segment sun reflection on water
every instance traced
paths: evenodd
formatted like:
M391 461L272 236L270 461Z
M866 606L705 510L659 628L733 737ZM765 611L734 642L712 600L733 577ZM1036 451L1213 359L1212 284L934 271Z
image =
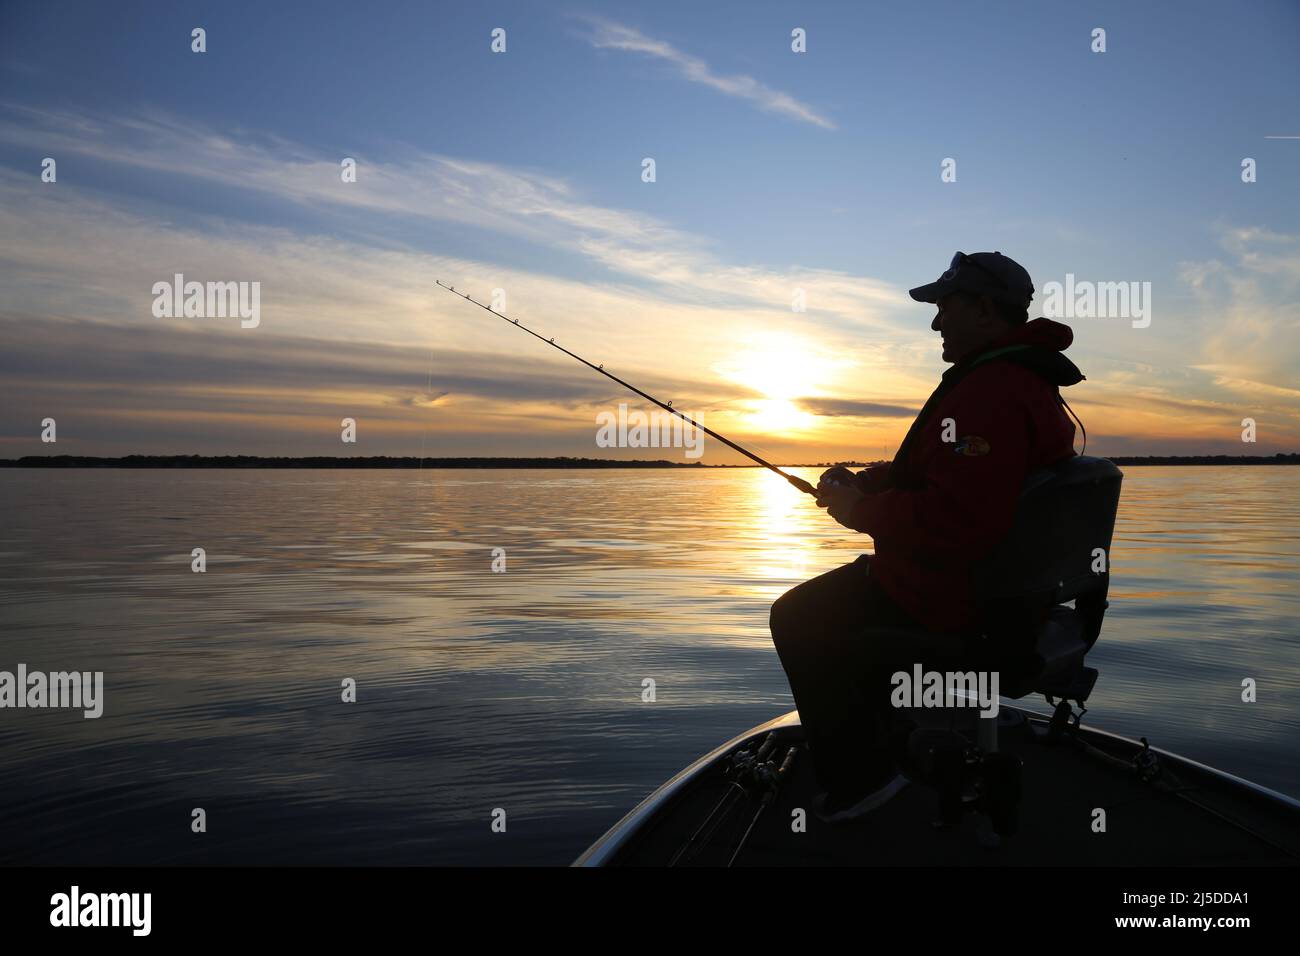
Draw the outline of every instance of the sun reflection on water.
M753 496L754 519L753 527L763 535L761 551L752 568L760 580L758 591L765 596L777 596L793 586L786 582L801 582L815 573L820 524L826 520L824 512L812 505L808 498L775 473L766 470L756 473Z

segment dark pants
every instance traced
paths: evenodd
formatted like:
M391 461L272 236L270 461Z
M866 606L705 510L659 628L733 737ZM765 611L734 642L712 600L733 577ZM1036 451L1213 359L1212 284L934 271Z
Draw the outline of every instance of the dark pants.
M825 789L838 792L862 792L889 780L897 769L891 735L900 725L900 716L890 705L891 675L899 670L910 670L918 651L906 635L867 634L867 628L892 627L918 629L918 625L882 593L869 573L870 555L862 555L854 562L828 572L794 587L775 602L769 619L773 640L789 682L811 752L819 784Z

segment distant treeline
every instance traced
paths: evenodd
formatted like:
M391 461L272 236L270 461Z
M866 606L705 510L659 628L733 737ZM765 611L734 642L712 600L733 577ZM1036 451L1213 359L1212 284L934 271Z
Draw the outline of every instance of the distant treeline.
M462 458L374 457L285 457L173 455L167 456L133 455L116 458L60 455L56 456L28 456L15 460L0 460L0 467L127 468L301 468L305 469L356 468L390 469L405 468L645 468L706 467L697 462L681 463L664 460L648 461L625 461L563 457L549 458Z
M1109 460L1118 465L1124 466L1161 465L1293 465L1300 464L1300 453L1285 454L1279 453L1272 456L1229 456L1225 455L1175 456L1109 456Z
M1191 465L1289 465L1300 464L1300 453L1283 454L1279 453L1272 456L1229 456L1225 455L1161 456L1101 456L1120 466ZM836 463L826 462L807 465L785 466L783 467L829 467ZM861 462L842 462L841 464L851 467L862 466Z
M60 455L56 456L26 456L16 460L0 460L0 467L110 468L259 468L346 469L447 468L711 468L760 467L756 465L709 465L661 460L617 460L564 457L538 458L475 457L471 458L363 457L287 457L178 455L168 456L134 455L116 458ZM1196 465L1300 465L1300 453L1278 454L1271 456L1114 456L1109 459L1120 466ZM831 462L781 467L830 467ZM848 467L862 466L861 462L845 462Z

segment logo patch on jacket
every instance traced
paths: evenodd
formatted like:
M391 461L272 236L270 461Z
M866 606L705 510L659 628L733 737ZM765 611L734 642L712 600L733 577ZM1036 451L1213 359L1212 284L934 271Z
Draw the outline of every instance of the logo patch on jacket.
M989 454L990 448L989 442L980 436L963 436L954 447L954 453L969 456L977 456Z

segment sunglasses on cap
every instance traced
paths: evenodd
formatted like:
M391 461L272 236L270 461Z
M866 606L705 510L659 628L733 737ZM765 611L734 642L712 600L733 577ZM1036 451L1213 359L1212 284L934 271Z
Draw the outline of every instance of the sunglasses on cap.
M1000 287L1010 292L1010 288L1002 278L992 271L964 253L959 251L954 254L949 267L941 276L939 281L953 281L962 267L968 265L977 269L993 279Z

